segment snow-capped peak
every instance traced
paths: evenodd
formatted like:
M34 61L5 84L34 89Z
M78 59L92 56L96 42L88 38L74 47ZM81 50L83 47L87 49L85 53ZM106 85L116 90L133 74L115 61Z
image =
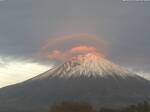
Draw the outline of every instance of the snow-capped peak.
M92 54L91 53L84 55L80 55L78 56L73 58L67 62L62 65L62 69L63 68L61 72L60 71L62 77L69 77L67 76L72 77L82 76L84 75L88 77L92 76L96 77L98 76L105 77L107 75L118 75L122 77L126 77L127 74L129 74L128 70L125 70L127 69L121 67L121 66L116 65L102 57L96 54Z
M126 69L120 66L115 64L101 56L97 55L98 54L88 53L90 54L80 55L79 55L70 59L70 60L59 66L57 66L41 75L35 78L39 78L53 77L68 78L71 78L76 77L74 78L81 77L99 77L104 78L108 76L114 77L115 78L117 76L124 78L128 77L126 76L134 75L131 73Z

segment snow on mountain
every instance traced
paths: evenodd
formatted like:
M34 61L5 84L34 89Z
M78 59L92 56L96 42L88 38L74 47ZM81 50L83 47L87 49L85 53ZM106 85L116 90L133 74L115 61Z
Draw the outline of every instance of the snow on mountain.
M59 66L57 66L41 75L34 78L31 80L35 80L50 77L57 77L55 76L62 78L70 78L84 77L99 77L104 78L108 76L114 77L119 76L123 78L126 78L128 76L136 76L136 75L128 71L127 69L115 64L108 60L103 57L100 56L95 54L89 53L85 55L81 55L71 58L70 60Z
M94 106L120 107L145 101L150 101L150 81L147 80L131 72L124 68L109 61L103 57L99 56L98 54L89 54L76 56L59 66L53 68L44 73L24 82L10 86L0 89L0 112L37 112L37 110L44 112L48 112L49 107L54 104L66 101L73 101L86 102L91 104Z

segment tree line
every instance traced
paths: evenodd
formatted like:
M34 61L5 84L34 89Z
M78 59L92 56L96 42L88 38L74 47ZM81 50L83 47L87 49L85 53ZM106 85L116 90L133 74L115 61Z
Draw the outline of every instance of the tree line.
M132 105L125 107L116 109L110 108L101 108L97 110L94 109L93 106L87 103L73 102L65 102L58 104L53 105L50 110L49 112L150 112L150 104L148 102L144 101L144 102L136 104L137 105Z

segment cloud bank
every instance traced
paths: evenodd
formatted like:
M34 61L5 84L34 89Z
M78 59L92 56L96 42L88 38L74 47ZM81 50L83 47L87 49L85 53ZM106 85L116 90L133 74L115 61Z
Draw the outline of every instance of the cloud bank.
M83 54L92 53L98 55L102 57L104 57L104 55L99 52L98 52L96 48L91 46L78 46L74 47L68 50L63 52L59 50L54 50L47 55L48 58L52 60L63 61L68 60L70 58L74 57L74 56Z
M7 64L5 64L5 63L1 57L0 58L0 63L3 63L0 66L0 88L6 86L20 82L24 81L25 80L29 79L37 75L46 71L51 68L52 68L52 65L50 66L43 65L35 62L29 61L23 60L25 61L20 60L16 61L12 61L12 60L7 61ZM4 62L4 66L3 64Z
M78 34L69 35L65 36L57 37L47 40L43 45L40 51L39 56L42 58L47 58L47 59L63 61L76 55L90 53L94 53L99 55L104 56L104 54L106 54L109 48L109 44L105 41L102 39L101 39L94 35L92 35L85 33L80 33Z

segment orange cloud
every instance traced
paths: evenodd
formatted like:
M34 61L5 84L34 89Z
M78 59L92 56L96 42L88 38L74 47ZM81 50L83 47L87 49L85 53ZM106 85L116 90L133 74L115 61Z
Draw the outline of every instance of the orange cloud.
M100 52L106 54L108 50L108 48L110 48L108 43L101 38L103 37L99 37L99 39L97 36L88 34L86 33L78 33L80 34L76 34L64 36L52 38L43 43L43 47L42 45L39 55L38 53L39 58L43 58L55 60L59 60L63 61L67 59L76 55L90 53L94 53L98 55L103 56Z
M96 52L96 48L89 46L80 46L72 48L70 52L75 53L83 53Z
M48 53L47 57L50 59L59 60L64 60L64 56L62 55L64 55L61 51L57 50L52 51L49 55Z
M97 49L91 46L77 46L75 47L74 47L70 49L67 51L61 52L63 51L58 50L54 50L47 55L48 58L54 60L60 61L64 61L75 56L82 54L92 53L98 55L102 57L104 57L104 55L100 53L96 50Z
M46 40L43 44L41 51L51 51L55 49L65 50L69 48L71 48L75 46L85 45L89 46L93 46L99 50L102 51L108 51L106 50L108 47L108 43L101 38L103 37L99 37L99 39L97 36L86 33L78 33L80 34L65 35L67 36L56 37Z

